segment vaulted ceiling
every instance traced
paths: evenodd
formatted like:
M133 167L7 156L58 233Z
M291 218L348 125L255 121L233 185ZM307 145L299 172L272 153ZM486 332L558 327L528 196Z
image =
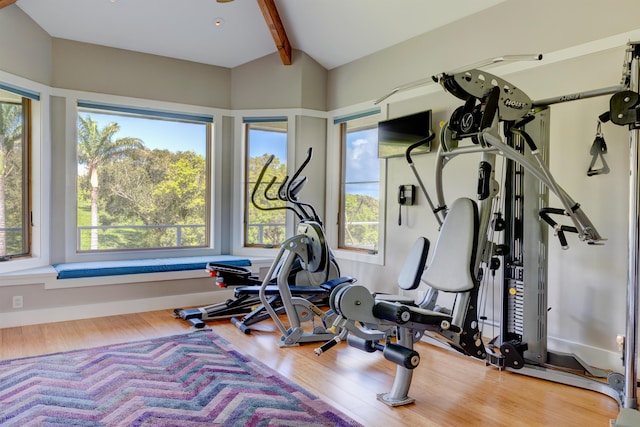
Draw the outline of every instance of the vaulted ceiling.
M328 70L399 43L508 0L257 0L216 1L211 0L0 0L0 9L8 6L19 7L51 36L60 38L232 68L278 51L284 65L291 62L291 48L303 51Z

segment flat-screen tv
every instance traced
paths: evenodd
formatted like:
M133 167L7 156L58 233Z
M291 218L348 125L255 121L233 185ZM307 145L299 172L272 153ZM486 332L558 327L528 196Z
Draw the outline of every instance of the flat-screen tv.
M431 132L432 118L431 110L427 110L409 115L378 122L378 158L385 158L403 156L409 146L429 136ZM426 153L431 151L431 140L430 142L415 149L412 154Z

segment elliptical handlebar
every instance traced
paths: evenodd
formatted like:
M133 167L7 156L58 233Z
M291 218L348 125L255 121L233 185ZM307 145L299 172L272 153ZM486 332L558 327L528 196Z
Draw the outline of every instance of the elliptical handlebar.
M287 175L286 174L285 178L281 184L278 188L277 193L277 197L278 199L286 202L287 201L286 192L287 185L289 181L289 176Z
M269 157L263 166L259 174L251 194L251 202L257 209L265 211L269 211L280 210L285 209L294 212L299 219L302 220L304 219L300 213L295 209L287 205L275 207L270 207L260 206L256 200L256 194L264 178L264 176L268 168L273 161L275 157L272 153ZM272 187L275 182L277 178L274 176L269 183L265 189L265 199L267 200L274 201L278 199L273 197L268 196L268 190ZM288 181L288 175L284 181L280 188Z
M265 200L272 201L280 200L286 203L284 206L278 206L274 207L268 206L261 206L256 199L256 195L264 179L265 174L275 157L275 155L270 155L260 171L251 195L251 202L257 209L265 211L270 211L286 209L295 213L299 220L312 220L321 224L321 220L315 209L311 204L298 201L297 195L301 190L307 178L300 174L309 163L312 157L312 148L307 149L307 155L305 159L295 172L291 178L287 174L283 181L278 187L276 196L270 196L269 192L276 183L277 177L273 176L265 188L264 193ZM286 205L290 202L293 206ZM307 211L310 210L311 214Z
M297 200L296 194L300 191L301 185L304 181L300 181L307 178L299 178L302 172L310 162L312 158L313 151L312 147L308 147L307 154L305 159L288 182L285 191L287 201L293 203L303 214L306 219L310 219L322 225L322 222L314 207L311 204L303 202ZM311 211L311 215L304 209L306 208Z
M273 197L269 196L269 191L273 185L274 185L277 178L276 176L273 176L271 180L267 185L264 192L264 196L266 200L272 201L276 201L280 199L279 195L275 197ZM285 183L288 178L289 177L285 177Z
M312 147L309 147L307 151L307 155L305 159L298 169L295 172L291 179L288 183L286 189L286 195L289 200L291 197L291 187L293 182L296 181L310 161L312 157Z

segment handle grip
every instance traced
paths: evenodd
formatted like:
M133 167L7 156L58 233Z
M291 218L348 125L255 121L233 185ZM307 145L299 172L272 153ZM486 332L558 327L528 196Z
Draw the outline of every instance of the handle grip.
M341 340L338 336L336 336L319 347L314 349L314 353L318 356L327 351L342 341Z
M405 152L405 156L409 164L413 164L411 157L411 152L417 148L430 142L435 138L435 134L431 132L430 132L429 136L426 137L409 146Z
M561 229L557 231L557 236L563 249L568 249L568 243L565 235L563 230Z
M539 216L549 225L553 228L558 238L563 249L568 249L569 247L568 242L566 238L565 233L566 232L578 233L577 227L572 226L560 225L549 216L552 214L567 216L564 210L559 208L554 208L548 207L546 208L542 208L539 212Z

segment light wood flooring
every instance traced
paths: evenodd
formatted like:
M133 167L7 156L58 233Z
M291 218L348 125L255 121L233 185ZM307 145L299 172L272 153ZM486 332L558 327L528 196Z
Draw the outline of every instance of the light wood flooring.
M376 400L376 394L390 391L395 373L395 365L384 359L380 353L366 353L342 344L319 357L313 353L314 343L292 348L279 348L276 343L279 336L273 323L266 321L259 324L251 335L244 335L227 320L208 322L212 330L232 343L244 353L254 357L368 427L423 426L606 426L618 415L618 406L614 400L602 394L536 379L486 366L481 362L423 343L418 343L416 348L421 355L421 364L414 372L410 395L416 399L415 403L404 407L390 408ZM30 356L190 332L192 328L183 321L173 318L171 310L128 315L0 329L0 359Z

